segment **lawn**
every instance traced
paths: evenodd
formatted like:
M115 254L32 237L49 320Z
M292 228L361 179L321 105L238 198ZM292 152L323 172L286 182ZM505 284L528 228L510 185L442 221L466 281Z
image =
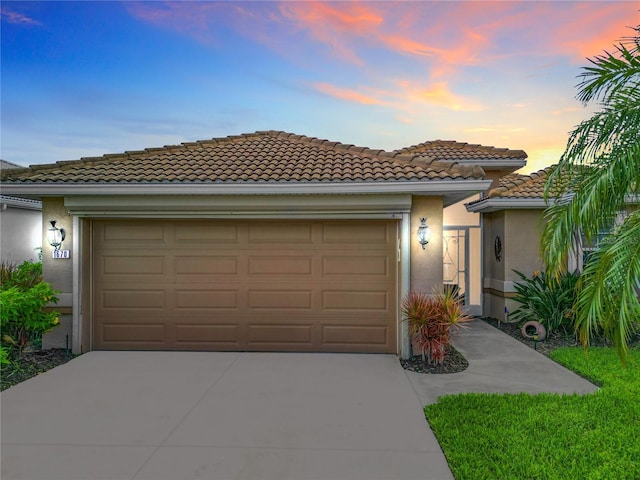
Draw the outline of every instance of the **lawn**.
M629 365L625 369L612 349L591 347L586 357L581 348L561 348L550 354L553 359L601 386L601 390L591 395L469 394L444 396L436 404L425 406L425 414L438 439L456 479L604 479L640 479L640 348L631 352Z

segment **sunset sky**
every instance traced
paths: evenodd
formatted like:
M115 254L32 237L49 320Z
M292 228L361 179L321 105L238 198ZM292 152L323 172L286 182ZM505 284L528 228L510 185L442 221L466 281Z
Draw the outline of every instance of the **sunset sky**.
M1 2L1 158L25 166L263 130L279 130L390 151L436 138L526 150L529 156L526 173L554 163L563 151L569 131L590 113L575 99L578 76L587 59L612 48L619 39L632 33L628 27L640 24L640 1L609 2L481 2L477 1L403 2L226 1L222 2Z

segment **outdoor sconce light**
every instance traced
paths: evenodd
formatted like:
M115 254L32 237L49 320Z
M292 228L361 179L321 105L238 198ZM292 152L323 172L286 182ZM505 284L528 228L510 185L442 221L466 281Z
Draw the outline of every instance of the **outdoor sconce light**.
M60 250L62 243L65 239L66 233L64 229L60 229L56 227L56 223L55 219L50 221L51 226L48 230L48 237L47 235L48 243L56 250Z
M427 218L420 218L420 225L417 232L418 241L422 247L424 251L426 244L428 244L430 240L431 233L430 228L426 223Z

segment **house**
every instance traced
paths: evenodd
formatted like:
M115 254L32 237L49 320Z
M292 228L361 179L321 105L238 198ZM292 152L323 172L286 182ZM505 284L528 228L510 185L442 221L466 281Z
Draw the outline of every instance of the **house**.
M41 245L42 211L42 205L39 200L20 198L2 194L0 198L0 255L1 261L7 264L19 264L25 261L38 261ZM9 170L24 167L4 160L0 160L0 171L5 172Z
M483 230L484 257L483 266L483 316L508 320L508 314L520 306L513 299L516 293L513 283L519 279L513 270L517 270L531 277L534 272L543 270L543 265L540 255L540 238L544 225L544 212L548 205L543 196L544 186L548 175L555 167L551 166L529 175L510 174L500 178L497 186L481 197L466 204L467 211L481 215ZM578 268L577 257L572 260L571 270Z
M74 352L98 349L310 351L395 353L409 355L407 328L400 320L400 298L411 290L430 292L443 284L443 233L481 215L462 211L462 201L489 189L502 174L523 166L525 152L451 142L430 142L391 153L277 131L262 132L81 159L2 173L2 188L7 194L42 200L45 278L60 292L61 326L44 339L45 347L64 345L68 338ZM45 241L50 229L65 229L65 239L57 251ZM429 244L418 243L418 228L425 223L430 231ZM480 260L480 223L474 225L476 257ZM445 212L453 206L452 223L445 225ZM467 234L467 259L471 240Z
M478 200L486 191L444 208L443 216L443 281L445 285L453 287L460 295L468 312L473 315L480 316L487 314L483 305L482 266L484 251L482 240L482 221L481 214L469 211L465 207L465 202ZM517 170L526 165L527 154L523 151L450 141L435 140L404 148L396 151L400 153L426 155L439 161L448 162L456 162L464 165L481 167L485 173L485 178L492 180L490 188L497 186L502 179L511 175Z

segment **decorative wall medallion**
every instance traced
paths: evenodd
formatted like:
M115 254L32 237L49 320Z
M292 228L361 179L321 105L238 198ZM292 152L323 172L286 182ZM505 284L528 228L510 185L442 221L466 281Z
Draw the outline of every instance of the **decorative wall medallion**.
M502 258L503 252L503 246L502 241L499 235L497 235L494 242L494 253L496 261L500 262Z

